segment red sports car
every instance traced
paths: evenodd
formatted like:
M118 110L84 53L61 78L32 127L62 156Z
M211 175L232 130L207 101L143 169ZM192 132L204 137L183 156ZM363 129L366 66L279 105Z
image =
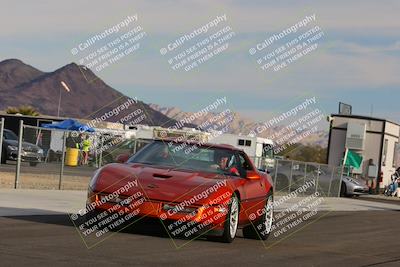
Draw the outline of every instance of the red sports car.
M271 232L273 219L273 191L271 177L266 173L257 170L247 155L241 150L228 145L205 144L198 142L157 140L151 143L130 158L126 155L121 155L118 159L118 163L109 164L99 169L95 174L90 183L86 210L87 214L95 214L96 228L109 231L124 223L129 223L145 216L160 219L171 237L183 236L187 238L192 237L204 236L224 242L233 242L238 228L243 228L243 237L266 240Z

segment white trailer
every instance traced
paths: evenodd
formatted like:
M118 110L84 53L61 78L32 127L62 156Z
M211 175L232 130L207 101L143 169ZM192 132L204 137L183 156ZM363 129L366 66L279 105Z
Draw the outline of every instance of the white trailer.
M255 136L242 135L238 135L232 134L224 133L209 139L209 143L220 144L227 144L242 149L254 162L257 167L262 169L267 168L274 168L274 159L273 146L274 144L272 140Z
M153 140L156 139L164 139L193 140L201 142L207 142L209 134L193 128L187 128L185 127L181 129L172 129L156 126L138 125L133 126L135 127L130 126L130 131L132 132L132 136L137 139Z

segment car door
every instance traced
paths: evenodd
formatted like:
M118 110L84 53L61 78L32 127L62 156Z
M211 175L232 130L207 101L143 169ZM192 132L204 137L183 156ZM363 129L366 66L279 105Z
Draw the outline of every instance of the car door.
M242 190L243 194L241 197L241 204L242 212L248 216L249 214L254 213L263 208L265 204L266 198L266 189L262 179L255 180L251 180L246 178L247 171L255 170L246 154L241 152L237 154L239 165L239 170L241 178L245 180Z

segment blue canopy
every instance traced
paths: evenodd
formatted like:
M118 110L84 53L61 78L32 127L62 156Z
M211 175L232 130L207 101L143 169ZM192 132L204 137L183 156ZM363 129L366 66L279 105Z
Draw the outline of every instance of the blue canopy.
M44 124L41 126L45 128L58 129L69 130L73 131L88 132L94 132L96 131L92 128L75 120L71 119L68 119L57 123L49 124Z

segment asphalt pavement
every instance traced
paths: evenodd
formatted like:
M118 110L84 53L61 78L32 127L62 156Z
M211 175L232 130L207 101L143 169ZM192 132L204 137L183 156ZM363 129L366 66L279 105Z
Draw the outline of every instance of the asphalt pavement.
M0 194L0 253L0 266L18 266L22 265L37 266L100 266L119 265L142 266L223 266L231 265L262 266L400 266L399 246L400 242L400 203L388 204L357 199L345 200L347 205L361 207L344 211L322 210L305 224L289 234L276 237L272 234L266 242L256 240L244 239L240 230L235 241L230 244L208 241L203 238L192 240L171 238L166 234L162 225L156 221L143 220L119 232L114 232L106 239L90 248L86 245L66 212L79 206L84 196L84 192L62 192L57 195L57 191L42 191L42 194L27 190L20 190L12 193L2 190ZM54 199L51 205L41 200L41 195ZM375 205L390 205L378 210ZM71 199L77 203L71 206L67 199ZM14 204L19 201L32 204ZM18 195L14 200L10 195Z

